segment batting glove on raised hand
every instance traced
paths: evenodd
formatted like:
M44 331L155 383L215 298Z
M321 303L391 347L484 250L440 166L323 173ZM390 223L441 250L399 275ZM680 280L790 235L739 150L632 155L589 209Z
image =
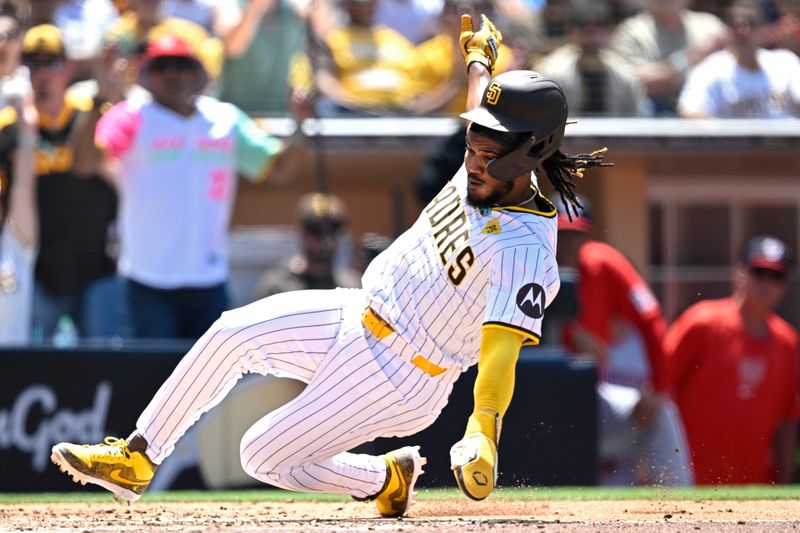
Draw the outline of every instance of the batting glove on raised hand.
M470 64L474 62L480 63L486 66L491 74L498 56L499 47L502 41L502 36L501 32L497 30L492 22L485 15L481 15L481 26L478 32L474 31L472 17L467 14L463 14L461 20L460 47L468 69Z
M474 500L483 500L493 491L497 476L497 465L498 461L496 440L499 435L499 418L495 412L492 416L486 413L474 413L470 418L465 436L451 447L450 454L451 464L458 486L466 496ZM489 421L490 417L494 420Z

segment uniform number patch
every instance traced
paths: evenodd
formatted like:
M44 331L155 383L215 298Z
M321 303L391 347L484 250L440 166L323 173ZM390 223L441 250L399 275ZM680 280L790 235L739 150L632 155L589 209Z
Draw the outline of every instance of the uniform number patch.
M535 319L539 319L543 317L546 304L546 298L544 290L539 284L534 283L530 283L523 286L518 292L516 298L516 302L518 307L525 315Z

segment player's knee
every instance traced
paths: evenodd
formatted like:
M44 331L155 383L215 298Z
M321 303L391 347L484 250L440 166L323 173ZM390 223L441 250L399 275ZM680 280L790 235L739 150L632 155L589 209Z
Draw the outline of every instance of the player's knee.
M277 472L280 468L281 464L276 453L279 450L273 450L268 440L265 442L262 434L254 435L246 433L240 444L240 458L242 467L245 472L252 477L259 479L263 478L271 473Z
M258 473L259 473L261 466L256 459L255 449L253 449L254 443L246 438L242 439L240 446L240 457L241 465L246 474L257 479L259 477Z
M241 466L245 473L251 477L258 479L259 478L258 471L258 466L252 459L254 458L250 455L247 455L243 453L240 456Z

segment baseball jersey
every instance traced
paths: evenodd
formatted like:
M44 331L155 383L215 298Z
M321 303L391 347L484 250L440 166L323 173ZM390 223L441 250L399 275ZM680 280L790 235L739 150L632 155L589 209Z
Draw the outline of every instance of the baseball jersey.
M52 296L79 296L91 282L115 274L116 266L109 249L110 231L117 217L118 197L114 188L101 174L77 175L72 171L75 157L74 138L92 106L92 99L74 95L70 92L65 97L64 105L56 117L40 116L39 136L35 152L36 162L38 219L39 223L39 246L35 269L35 280Z
M463 165L456 175L428 205L413 226L398 238L391 246L372 261L362 279L362 285L369 295L370 306L420 353L438 366L467 368L478 361L482 326L502 327L521 333L528 343L539 343L544 310L558 293L559 281L556 259L556 208L549 200L538 194L535 210L517 207L475 208L466 202L467 174Z
M612 338L612 321L618 317L634 325L644 345L649 365L650 378L655 389L663 391L667 388L662 345L664 332L666 328L659 303L646 283L624 255L611 246L599 241L588 241L581 247L578 257L578 287L579 314L575 322L608 345L619 339ZM625 376L607 375L609 382L624 384ZM600 372L609 372L610 368L603 368Z
M65 96L63 104L58 114L52 117L40 114L37 143L34 150L38 215L38 247L35 260L35 279L51 296L64 296L80 294L90 282L114 273L116 268L108 250L109 230L116 216L117 196L113 187L100 175L78 176L72 172L74 161L74 136L92 105L91 98L83 98L69 91ZM0 111L0 189L5 180L13 176L12 168L16 152L18 130L15 122L16 114L11 106Z
M121 273L143 284L162 289L185 287L208 287L224 282L228 276L227 232L239 173L254 182L266 175L275 157L282 149L281 141L266 134L236 106L202 95L196 102L197 111L191 117L184 117L151 101L126 100L116 105L100 118L96 132L96 144L121 163L120 250L119 269Z
M682 113L707 115L722 118L785 118L797 115L796 106L800 104L800 58L788 50L775 50L759 49L755 55L760 68L753 70L744 68L730 51L723 50L710 55L690 72L679 99L679 109Z
M798 418L798 334L787 322L772 313L767 320L768 335L764 338L754 338L745 334L738 305L731 297L699 303L689 308L668 330L665 341L665 351L674 388L674 395L686 428L698 484L767 483L775 481L775 468L772 457L773 438L779 422Z

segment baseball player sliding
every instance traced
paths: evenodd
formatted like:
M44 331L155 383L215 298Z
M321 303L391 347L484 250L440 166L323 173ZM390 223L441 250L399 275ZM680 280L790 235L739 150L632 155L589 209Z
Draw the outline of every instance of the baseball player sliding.
M110 437L96 445L59 444L53 447L52 460L77 481L98 484L131 503L141 496L161 462L173 451L176 442L202 414L216 405L245 373L254 372L296 378L309 384L297 398L260 419L243 436L239 455L245 472L266 483L290 490L348 494L359 500L374 500L382 517L402 516L414 500L413 488L425 462L416 446L402 448L381 456L349 453L356 446L379 437L412 435L433 423L446 403L454 382L469 367L478 362L474 407L463 438L451 448L451 463L458 485L467 496L480 501L494 489L501 422L513 395L515 366L521 345L538 343L544 310L560 288L556 260L556 207L538 191L534 172L546 175L563 196L574 201L572 178L587 168L603 165L600 154L573 156L559 152L568 112L564 94L557 84L533 71L514 71L490 78L502 35L484 15L480 29L475 32L470 16L464 15L460 40L467 66L469 111L461 116L472 123L467 133L464 165L422 213L416 223L370 264L362 279L363 288L289 292L276 295L223 314L184 357L138 419L135 431L127 440Z

